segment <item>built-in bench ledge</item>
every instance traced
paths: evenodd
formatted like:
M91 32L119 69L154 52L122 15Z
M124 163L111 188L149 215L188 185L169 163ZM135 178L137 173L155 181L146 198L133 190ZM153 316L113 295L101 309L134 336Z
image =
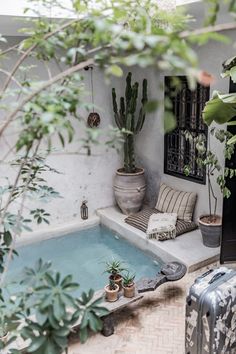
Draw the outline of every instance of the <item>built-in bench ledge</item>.
M197 269L219 260L220 248L208 248L203 245L200 230L195 230L182 235L173 240L159 241L151 239L147 239L146 234L130 225L126 224L124 220L126 216L122 214L117 207L109 207L107 208L97 210L97 214L100 218L100 223L116 232L122 237L139 248L147 252L151 253L160 258L165 262L169 262L175 260L183 263L188 267L188 272L192 272Z

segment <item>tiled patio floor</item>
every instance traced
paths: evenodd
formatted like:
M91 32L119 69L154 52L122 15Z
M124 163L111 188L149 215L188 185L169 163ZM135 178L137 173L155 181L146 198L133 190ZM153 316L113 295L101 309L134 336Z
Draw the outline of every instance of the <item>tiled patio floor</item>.
M177 282L163 285L154 292L146 293L143 299L120 312L117 316L117 323L115 333L109 337L104 337L100 334L92 335L85 344L73 344L70 348L69 354L184 354L184 338L185 316L185 301L187 290L193 282L196 277L208 269L217 266L217 263L186 275L183 279Z

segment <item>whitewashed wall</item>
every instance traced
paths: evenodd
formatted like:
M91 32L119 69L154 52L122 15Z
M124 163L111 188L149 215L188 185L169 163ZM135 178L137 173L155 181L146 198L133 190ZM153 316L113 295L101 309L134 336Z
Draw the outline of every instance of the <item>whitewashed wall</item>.
M83 199L88 200L89 214L93 215L96 209L114 204L112 185L115 170L122 165L122 154L118 155L115 151L105 151L103 147L98 147L93 150L94 155L89 157L85 155L73 154L80 147L80 140L84 135L80 124L75 124L76 134L75 141L64 150L56 143L57 151L48 158L51 166L61 171L62 175L47 176L48 182L63 195L63 199L53 201L45 207L52 214L51 223L54 226L80 220L80 206ZM160 182L163 181L176 188L188 191L196 191L198 195L198 201L195 216L207 212L207 191L205 186L163 174L164 156L163 108L164 91L160 88L163 83L163 77L153 70L146 70L138 68L132 68L133 78L141 82L145 76L148 80L148 95L150 99L158 98L161 102L158 111L147 116L142 132L136 138L136 152L138 165L143 166L146 170L148 189L147 187L146 203L155 206ZM222 62L234 54L234 47L217 42L210 42L207 46L197 48L200 60L201 68L214 74L217 80L210 90L217 89L227 93L228 87L228 81L220 78L221 66ZM101 116L101 130L114 123L111 101L111 85L116 87L122 94L125 84L123 79L112 79L112 84L107 85L104 80L103 72L97 69L93 69L95 102L98 107L98 111ZM90 90L90 73L83 71L85 87ZM40 78L44 78L46 74L45 68L41 65L35 72ZM202 10L199 10L199 4L195 4L192 8L199 19L202 18ZM0 141L1 156L6 148L7 141ZM9 70L15 60L14 56L10 56L7 66ZM219 191L219 212L221 211L222 199ZM20 39L9 37L11 45ZM14 134L7 137L8 143L14 140ZM215 144L213 149L220 152L219 145ZM87 117L87 113L83 111L82 116L85 121ZM235 31L229 34L234 39ZM6 172L2 167L1 176ZM15 171L10 171L11 177ZM224 15L221 20L225 19ZM223 157L221 152L222 162Z
M62 195L63 199L56 199L47 204L42 206L51 213L51 225L54 226L80 220L80 206L83 199L88 200L89 216L93 215L96 209L114 204L112 187L113 177L116 169L120 167L122 162L121 157L114 149L106 149L102 143L99 147L93 146L91 156L87 156L85 151L80 151L81 140L85 135L84 133L88 112L81 110L82 122L74 121L75 135L74 143L66 145L65 149L62 148L57 138L54 139L54 146L55 150L48 159L48 163L63 174L47 174L47 178L48 184L52 186ZM105 83L104 73L97 68L94 68L93 73L95 103L98 108L97 110L101 118L100 131L107 130L113 123L113 112L111 102L111 85L117 87L118 93L122 81L117 81L113 78L111 84ZM14 143L18 129L14 124L6 134L5 138L0 140L0 154L2 159L9 146ZM42 79L46 78L47 72L44 66L40 65L31 72L32 77ZM0 165L1 177L8 175L12 182L16 171L14 168L8 168L7 165ZM81 72L84 78L85 90L91 90L90 75L90 70ZM16 58L14 54L9 56L4 66L5 70L10 70ZM20 38L9 37L7 42L11 45L17 42ZM86 102L91 103L91 95L87 95L84 99ZM51 69L55 74L57 71L56 65L51 65ZM0 120L4 117L3 112L0 112ZM8 158L8 160L14 159L12 153ZM9 98L9 105L13 102ZM28 61L27 64L32 64L32 61ZM1 81L4 79L2 75L0 77ZM0 182L4 183L3 178Z

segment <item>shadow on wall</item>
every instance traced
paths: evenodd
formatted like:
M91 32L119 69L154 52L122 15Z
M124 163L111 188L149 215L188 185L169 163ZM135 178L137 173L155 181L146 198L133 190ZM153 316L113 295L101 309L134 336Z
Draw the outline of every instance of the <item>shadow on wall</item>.
M145 170L146 186L147 184L146 195L145 194L144 204L150 205L149 206L154 208L156 204L161 180L160 171L155 170L151 170L149 165L141 158L137 158L137 164L138 166L142 166Z

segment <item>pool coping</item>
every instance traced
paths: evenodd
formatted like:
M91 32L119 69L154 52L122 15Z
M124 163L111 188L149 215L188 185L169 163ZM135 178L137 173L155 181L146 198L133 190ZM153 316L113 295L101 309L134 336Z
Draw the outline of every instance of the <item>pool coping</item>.
M85 220L81 220L81 219L70 222L69 223L59 224L56 226L47 226L47 228L40 228L39 230L30 232L24 233L16 240L16 247L19 247L47 240L54 238L65 236L70 233L86 229L100 224L100 216L94 215Z
M220 247L216 248L210 248L203 245L201 233L199 229L183 234L175 239L163 241L152 240L147 238L145 233L124 222L126 216L120 212L120 210L116 207L107 207L109 208L98 209L97 214L100 218L101 224L109 228L113 231L118 233L125 239L145 252L151 253L162 259L165 262L178 261L185 264L189 272L192 272L202 267L212 263L219 259L220 251Z
M36 231L28 232L21 235L16 241L16 247L20 247L26 245L59 237L101 224L115 232L130 243L147 253L155 256L165 262L178 261L183 263L188 267L188 272L192 272L202 267L219 260L220 248L208 248L203 245L200 230L195 230L180 236L173 240L168 240L163 242L147 239L146 234L130 225L126 224L124 220L126 216L122 214L117 207L113 206L97 210L97 215L92 215L86 220L78 219L65 224L65 223L52 226L43 227Z

